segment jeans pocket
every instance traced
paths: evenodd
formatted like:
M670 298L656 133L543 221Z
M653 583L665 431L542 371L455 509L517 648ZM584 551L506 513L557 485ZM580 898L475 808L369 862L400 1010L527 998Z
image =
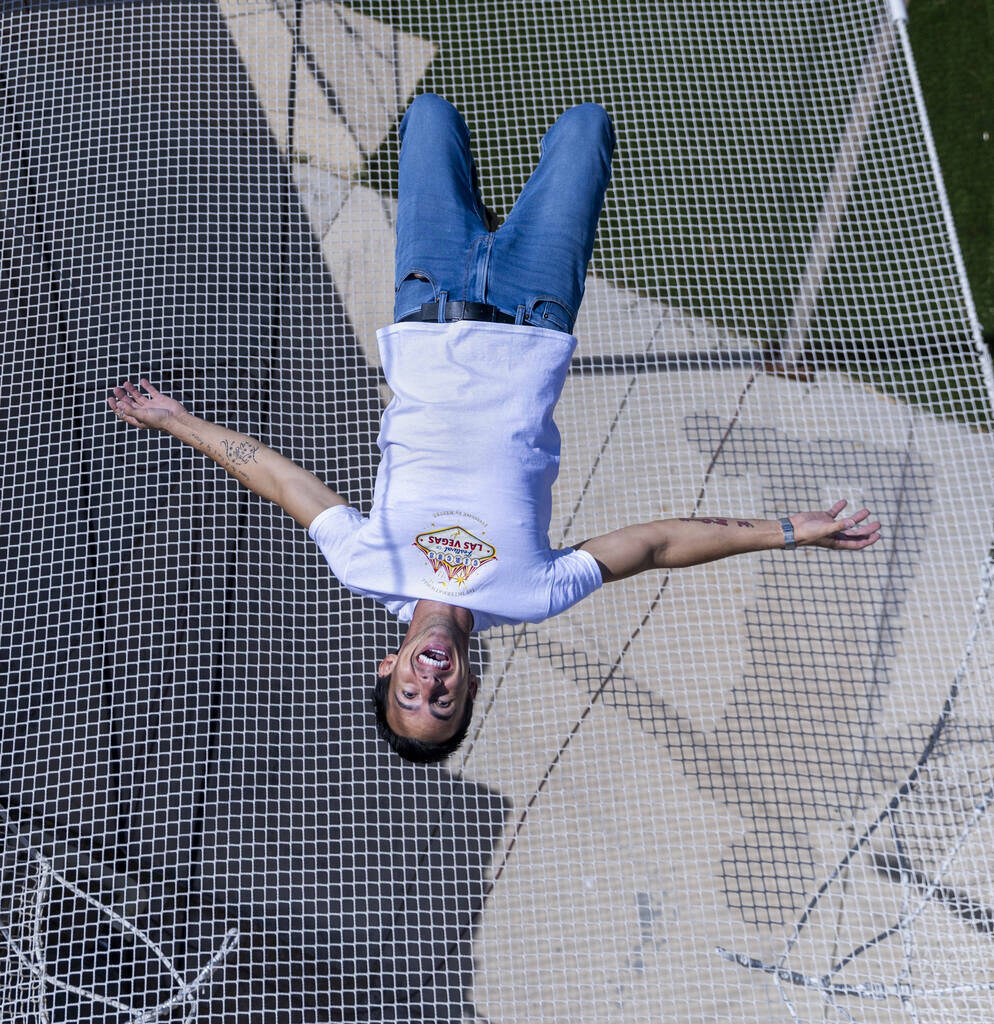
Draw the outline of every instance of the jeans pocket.
M438 289L432 277L425 270L415 269L408 272L395 287L394 317L395 321L404 316L419 310L424 303L438 301Z
M566 305L554 299L544 296L540 296L529 304L529 311L526 315L524 322L536 326L552 329L571 334L574 321L574 317Z

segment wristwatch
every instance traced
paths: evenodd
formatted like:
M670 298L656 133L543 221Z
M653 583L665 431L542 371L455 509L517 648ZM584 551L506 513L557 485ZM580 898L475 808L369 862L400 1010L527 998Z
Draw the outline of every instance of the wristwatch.
M796 548L796 544L793 526L789 518L785 517L780 519L780 524L783 531L785 541L784 546L784 550L791 550Z

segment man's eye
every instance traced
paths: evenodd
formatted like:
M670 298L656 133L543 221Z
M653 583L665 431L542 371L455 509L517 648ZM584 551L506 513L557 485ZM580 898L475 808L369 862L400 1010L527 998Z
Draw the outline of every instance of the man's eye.
M417 694L413 691L404 691L403 694L404 698L409 699L414 699Z
M446 708L452 705L452 699L439 699L437 703L439 707Z

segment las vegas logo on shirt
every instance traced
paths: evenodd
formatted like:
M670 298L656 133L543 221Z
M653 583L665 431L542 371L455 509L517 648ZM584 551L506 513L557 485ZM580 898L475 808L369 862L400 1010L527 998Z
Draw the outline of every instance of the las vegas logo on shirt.
M460 526L447 526L418 534L413 543L426 557L435 575L463 587L480 567L497 559L495 547Z

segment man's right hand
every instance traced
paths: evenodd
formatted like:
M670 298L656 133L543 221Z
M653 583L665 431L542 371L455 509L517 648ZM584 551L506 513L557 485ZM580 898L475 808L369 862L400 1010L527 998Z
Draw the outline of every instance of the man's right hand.
M113 389L114 397L107 398L110 409L122 420L130 425L166 431L180 441L204 453L241 483L260 496L279 505L306 529L321 511L332 506L347 504L346 500L309 472L255 439L191 415L176 401L161 393L144 378L138 382L147 394L143 395L130 381Z
M169 431L170 422L186 411L181 404L158 391L145 379L140 379L140 385L147 393L147 397L128 381L113 389L114 397L108 397L108 404L117 417L132 426Z

